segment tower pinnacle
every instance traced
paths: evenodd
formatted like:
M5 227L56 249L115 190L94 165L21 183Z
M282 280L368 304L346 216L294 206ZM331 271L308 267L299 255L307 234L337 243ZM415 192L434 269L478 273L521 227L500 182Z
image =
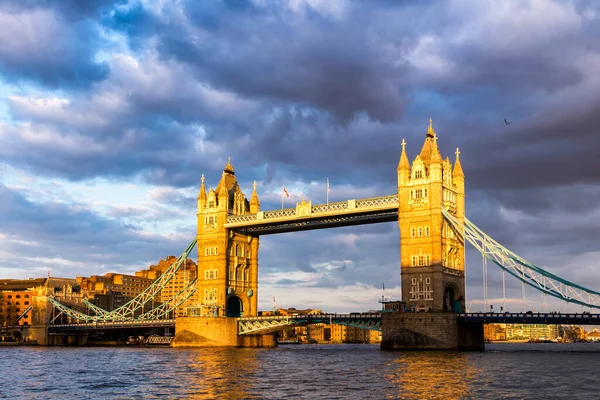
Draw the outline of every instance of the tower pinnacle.
M235 170L231 163L231 159L229 156L228 159L226 166L225 164L224 172L230 173L231 174L235 174Z
M207 198L205 184L205 179L204 174L202 174L201 179L201 185L198 198L199 200L206 201Z
M253 186L253 192L251 197L250 206L250 212L253 213L257 213L260 209L260 204L257 193L257 186L256 181L254 181Z
M432 138L432 139L436 137L435 132L432 126L432 118L430 118L430 122L427 133L426 137L428 137Z
M410 169L410 164L407 156L405 146L406 148L406 142L404 138L403 138L401 143L402 147L401 157L400 158L397 170L399 171L403 170L404 171L409 171Z
M459 157L460 153L459 149L457 148L455 153L456 155L456 160L453 171L453 176L456 177L464 177L464 172L463 172Z

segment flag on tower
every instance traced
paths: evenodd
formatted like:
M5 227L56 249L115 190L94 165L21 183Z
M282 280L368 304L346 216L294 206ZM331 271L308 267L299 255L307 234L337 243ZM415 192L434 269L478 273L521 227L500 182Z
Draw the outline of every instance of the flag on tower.
M284 185L283 187L283 191L287 198L288 197L289 199L289 193L285 187Z

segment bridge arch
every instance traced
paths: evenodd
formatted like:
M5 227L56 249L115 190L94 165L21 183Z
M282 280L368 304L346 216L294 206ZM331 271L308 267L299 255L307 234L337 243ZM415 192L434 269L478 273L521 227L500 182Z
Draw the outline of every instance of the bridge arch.
M448 283L445 287L444 291L443 310L445 312L463 312L464 295L460 291L459 287L453 283Z
M227 301L226 315L229 317L238 317L243 316L244 308L243 302L242 301L239 297L235 296L231 296Z

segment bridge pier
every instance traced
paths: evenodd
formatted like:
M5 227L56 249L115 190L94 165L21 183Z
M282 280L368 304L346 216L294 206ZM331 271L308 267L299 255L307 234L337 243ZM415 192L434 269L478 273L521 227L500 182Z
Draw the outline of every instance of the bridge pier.
M484 351L484 345L483 324L461 323L457 322L457 314L445 312L427 312L423 313L383 313L382 318L382 335L381 350L459 350Z
M238 323L237 318L223 317L183 317L176 320L175 329L175 336L170 344L173 347L276 347L276 340L274 334L258 335L250 335L238 336Z

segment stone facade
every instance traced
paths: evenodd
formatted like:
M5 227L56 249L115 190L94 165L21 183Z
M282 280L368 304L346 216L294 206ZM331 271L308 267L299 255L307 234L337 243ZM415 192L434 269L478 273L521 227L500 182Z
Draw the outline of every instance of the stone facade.
M397 170L398 176L399 217L402 287L402 299L410 309L417 311L430 311L443 312L464 310L465 305L464 244L457 236L451 227L444 219L441 211L443 207L462 221L465 214L464 176L460 162L458 148L454 167L448 158L442 159L437 143L437 137L430 122L423 147L411 165L408 160L404 140L402 144L402 152Z
M200 315L241 317L257 315L258 265L259 238L229 231L224 226L228 215L241 215L249 212L254 213L259 211L260 205L256 191L256 183L250 202L246 198L238 184L233 167L229 160L215 190L211 189L207 193L203 175L198 201L198 228L197 232L198 262L198 302L201 308Z

